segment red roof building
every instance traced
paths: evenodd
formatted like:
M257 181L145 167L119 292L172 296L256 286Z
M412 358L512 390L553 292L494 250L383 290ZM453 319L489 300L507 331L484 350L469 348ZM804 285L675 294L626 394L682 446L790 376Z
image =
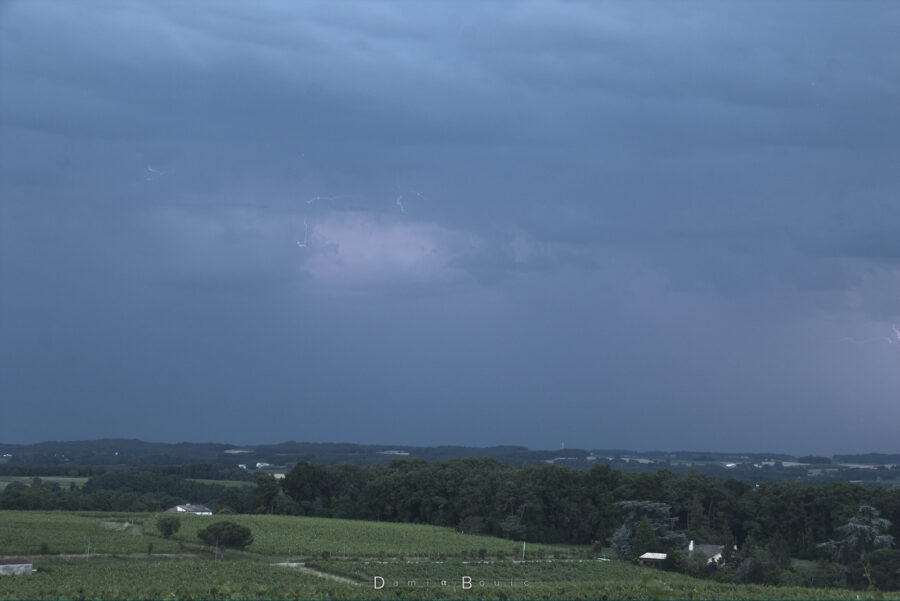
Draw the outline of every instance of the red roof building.
M31 574L33 571L31 560L21 557L14 557L10 558L0 558L0 575L10 575Z

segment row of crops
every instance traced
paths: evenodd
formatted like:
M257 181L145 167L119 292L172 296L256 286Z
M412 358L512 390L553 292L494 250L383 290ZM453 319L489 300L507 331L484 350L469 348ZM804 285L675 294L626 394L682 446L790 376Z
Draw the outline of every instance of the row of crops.
M64 554L81 554L94 553L119 554L146 553L149 544L153 545L154 551L158 553L175 553L180 551L181 545L174 541L167 541L156 536L152 525L146 533L141 519L128 516L89 517L67 512L0 511L0 555ZM142 514L143 519L147 521L147 514Z
M36 561L38 572L30 576L0 577L0 600L17 599L233 599L353 599L362 596L362 587L337 582L252 560L220 561L197 557L181 559L154 559L96 558L89 561L56 558Z
M377 598L388 598L392 595L398 598L571 599L850 599L873 599L896 598L876 592L862 593L846 590L723 584L637 566L623 562L588 560L499 561L467 562L454 560L443 562L417 561L321 561L308 563L310 567L351 578L365 584Z
M600 565L596 563L566 561L515 563L509 560L487 563L437 562L398 562L376 563L332 561L313 564L312 569L353 575L358 584L337 581L320 575L249 559L217 561L207 558L95 558L89 561L57 558L38 559L38 572L30 576L0 578L0 600L17 599L278 599L603 599L855 599L894 598L877 593L857 593L843 590L724 585L622 564ZM374 580L380 573L383 582Z
M456 599L602 599L842 599L895 598L899 595L831 589L787 588L723 584L636 566L622 562L597 560L586 548L528 545L528 561L520 562L521 544L506 540L460 534L449 529L418 525L277 516L181 516L181 528L171 541L157 535L155 524L160 514L132 514L0 511L0 555L30 555L38 572L30 576L0 577L0 599L116 599L139 598L178 599L285 599L289 598ZM228 552L228 561L213 561L198 543L196 532L201 528L221 519L230 519L252 530L255 540L248 553ZM275 565L285 560L306 562L298 569Z

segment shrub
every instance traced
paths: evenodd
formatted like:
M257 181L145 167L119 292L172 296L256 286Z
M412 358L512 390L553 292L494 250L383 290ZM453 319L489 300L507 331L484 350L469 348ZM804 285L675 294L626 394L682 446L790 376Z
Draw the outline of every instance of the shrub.
M875 587L881 590L894 590L900 587L900 550L890 549L880 549L869 553L866 557L866 574L871 584Z
M211 546L219 546L239 549L243 549L249 546L253 541L253 536L250 529L229 521L222 521L214 523L198 532L197 535L200 540Z
M157 519L156 526L161 535L166 538L171 538L180 528L181 523L179 517L175 515L164 515Z

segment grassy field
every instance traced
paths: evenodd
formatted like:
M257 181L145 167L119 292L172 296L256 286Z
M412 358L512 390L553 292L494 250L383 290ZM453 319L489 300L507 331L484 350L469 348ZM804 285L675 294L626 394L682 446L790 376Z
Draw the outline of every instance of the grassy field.
M32 555L40 553L42 544L46 544L48 554L84 554L88 552L110 554L146 553L149 544L153 543L155 552L180 552L181 546L177 543L144 533L141 521L128 517L111 514L95 514L95 518L84 514L63 512L15 511L0 511L0 555ZM148 514L137 514L146 519Z
M304 517L255 515L232 515L222 518L212 517L212 519L228 519L251 529L255 539L249 550L261 554L302 558L317 557L327 553L334 557L430 557L443 554L459 556L463 551L476 554L482 549L494 557L498 553L511 554L521 549L521 543L495 538L461 534L449 528L420 525ZM196 532L211 522L211 516L184 516L175 539L187 542L197 542ZM533 545L534 550L550 555L570 553L570 546L548 545ZM579 551L586 552L588 548L582 547Z
M181 516L181 528L172 541L157 536L155 524L159 514L0 511L0 555L25 555L32 558L37 572L29 576L0 576L0 599L509 599L900 599L900 593L722 584L595 557L586 547L528 545L528 561L520 562L521 542L459 534L450 529L425 526L281 516ZM228 551L225 560L214 561L195 536L198 528L226 518L251 528L256 539L246 552ZM376 577L383 579L384 588L375 588ZM47 544L47 554L40 554L42 541ZM89 540L91 556L84 555Z
M171 540L159 538L155 524L161 513L44 512L34 511L0 511L0 554L33 554L39 551L41 542L48 542L51 554L84 553L89 539L92 549L99 553L141 553L152 542L156 553L178 552L183 546L199 546L198 531L214 521L227 519L252 529L255 541L247 550L257 554L293 559L320 558L325 552L334 557L429 557L441 555L459 556L463 552L476 556L481 550L493 557L500 553L510 555L521 551L521 543L496 538L461 534L451 529L431 526L287 516L251 515L205 516L181 515L181 528ZM550 557L589 552L587 548L555 545L528 545L529 550Z

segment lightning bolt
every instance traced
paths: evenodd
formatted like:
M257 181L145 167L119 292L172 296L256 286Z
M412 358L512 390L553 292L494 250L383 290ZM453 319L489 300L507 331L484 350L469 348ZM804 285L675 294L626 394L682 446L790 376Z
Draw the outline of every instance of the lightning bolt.
M900 328L897 327L896 324L892 324L893 338L889 336L879 336L861 339L846 337L840 339L841 342L849 342L855 344L866 344L874 342L881 342L886 343L889 345L900 344Z
M841 342L848 342L854 344L866 344L876 342L882 342L886 343L890 345L894 343L892 339L886 336L880 336L876 337L872 337L863 339L859 339L848 337L843 337L838 340Z
M312 204L318 201L332 201L337 200L343 198L343 196L325 196L317 195L305 201L307 205L308 204Z
M166 175L167 172L163 170L159 170L155 169L151 166L148 165L146 169L147 174L144 179L147 181L152 181L162 176Z
M297 241L297 246L300 248L307 248L308 238L308 223L305 217L304 220L304 225L305 229L304 234L304 238L303 242Z

